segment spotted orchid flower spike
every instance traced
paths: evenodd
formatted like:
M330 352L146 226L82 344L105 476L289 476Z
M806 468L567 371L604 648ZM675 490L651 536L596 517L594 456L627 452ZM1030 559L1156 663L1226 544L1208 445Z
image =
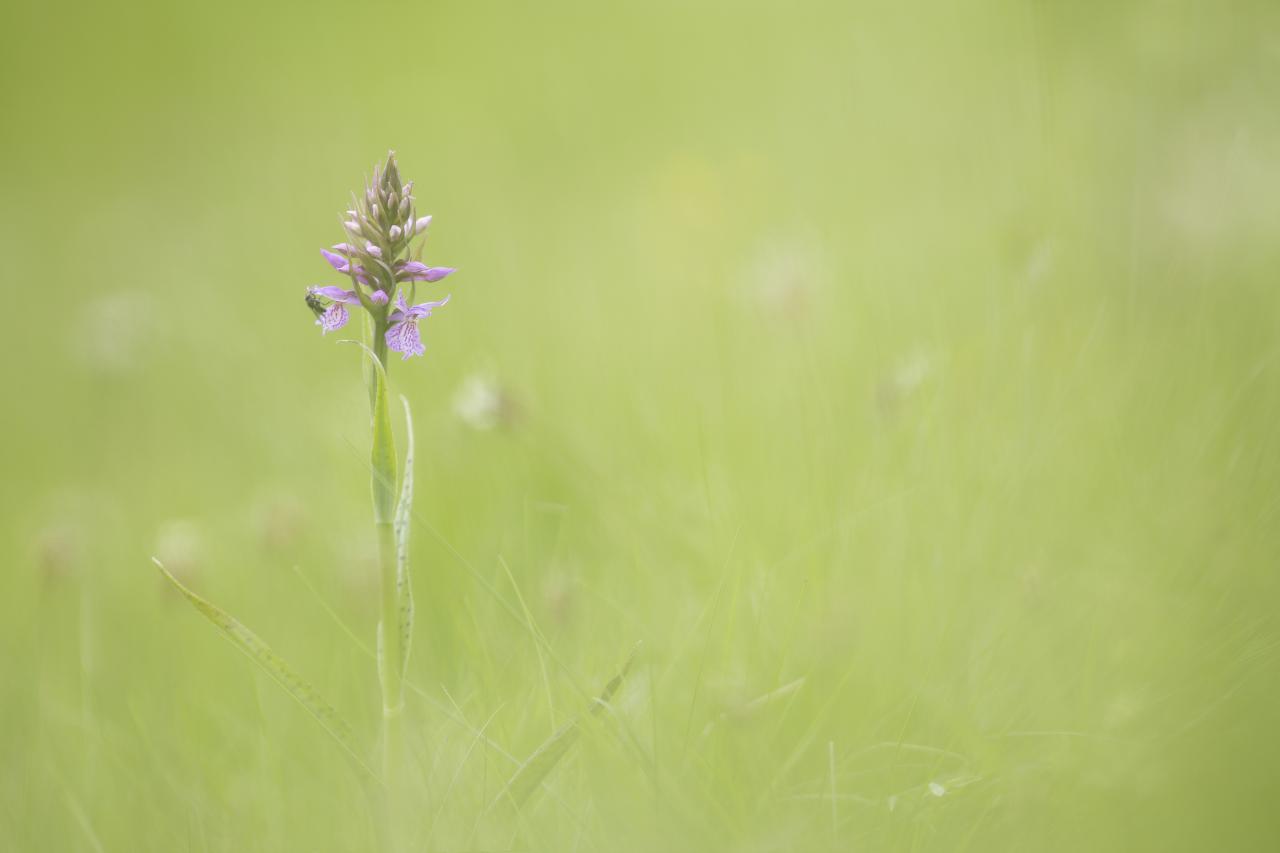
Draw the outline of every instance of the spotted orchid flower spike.
M342 224L347 239L319 252L327 263L348 280L347 286L319 285L308 288L306 301L323 333L339 330L349 322L351 309L367 311L373 327L373 350L385 368L387 350L399 352L404 360L425 353L418 324L448 302L449 297L410 306L418 283L436 283L456 271L452 267L429 266L420 260L421 242L433 217L416 215L411 181L402 185L394 153L390 153L384 166L376 167L362 197L353 196L351 209L347 210Z
M402 472L396 452L388 400L387 353L400 353L403 360L425 354L421 326L426 319L449 301L449 295L415 304L416 289L439 282L454 272L454 268L428 265L421 260L422 241L432 217L416 215L411 181L402 185L394 152L374 172L361 197L354 197L342 223L345 240L321 251L321 256L346 282L309 287L305 298L323 334L344 328L356 311L364 331L366 371L372 426L370 465L374 523L379 549L381 604L377 635L377 656L383 712L383 781L393 786L405 751L399 722L403 705L403 683L412 641L413 607L409 557L413 488L413 435L408 401L404 398L407 446Z

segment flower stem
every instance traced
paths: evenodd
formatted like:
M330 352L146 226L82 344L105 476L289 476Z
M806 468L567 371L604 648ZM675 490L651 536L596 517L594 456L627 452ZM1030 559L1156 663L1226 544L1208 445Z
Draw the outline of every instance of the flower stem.
M385 320L375 320L365 325L365 333L372 335L371 347L374 354L383 369L384 376L389 373L388 350L385 335L387 324ZM367 375L367 382L370 398L371 413L376 417L376 384L376 368Z
M397 590L395 537L392 523L376 523L379 549L381 602L379 674L382 695L384 734L384 774L387 785L394 790L398 786L403 748L399 723L403 707L401 643L398 632L399 604Z
M370 398L374 422L372 486L375 530L377 535L380 584L380 619L378 631L378 663L383 711L384 781L393 792L398 787L403 750L400 720L403 704L403 651L400 633L400 605L397 578L397 551L393 520L396 484L394 453L384 397L388 392L385 376L387 367L386 320L376 319L373 330L373 352L383 369L381 382L375 381Z

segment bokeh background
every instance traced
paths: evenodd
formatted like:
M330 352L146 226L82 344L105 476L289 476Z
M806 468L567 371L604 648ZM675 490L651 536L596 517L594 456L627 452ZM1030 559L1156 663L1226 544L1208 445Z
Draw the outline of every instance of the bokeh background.
M1280 471L1280 8L1271 2L863 2L41 3L6 0L0 71L0 284L4 301L0 473L0 849L20 851L364 851L383 847L376 796L318 725L162 583L151 555L258 632L337 705L375 756L379 708L370 645L377 608L367 477L367 420L358 351L321 337L301 299L307 284L334 283L316 249L342 239L338 216L373 164L394 147L432 224L427 259L461 270L438 288L454 300L427 324L427 358L392 366L392 383L415 407L419 456L415 565L420 625L411 666L408 850L1274 850L1278 846ZM584 707L642 641L625 686L519 814L489 805L518 762Z

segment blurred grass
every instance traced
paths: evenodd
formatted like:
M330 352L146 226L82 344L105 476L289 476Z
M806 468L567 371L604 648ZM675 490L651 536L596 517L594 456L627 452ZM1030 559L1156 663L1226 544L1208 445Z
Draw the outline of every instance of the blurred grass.
M612 6L537 4L7 5L8 50L0 57L0 247L6 256L0 514L0 848L20 850L358 850L377 846L376 809L325 734L156 580L152 553L255 630L330 698L372 745L378 714L375 670L290 571L298 564L346 620L371 640L377 600L368 521L364 399L357 353L320 338L300 300L304 286L326 280L317 247L341 239L336 217L364 170L393 146L433 222L427 257L459 268L450 305L427 324L428 358L391 369L418 414L417 640L409 674L434 704L413 693L414 850L1274 849L1277 687L1277 241L1280 218L1280 15L1272 3L632 4ZM646 650L614 703L515 820L485 811L516 765L475 732L522 759L579 710L640 639ZM491 375L518 405L508 427L473 431L451 409L455 389L476 373ZM506 560L554 654L545 679L500 560ZM803 687L761 707L750 702L802 677Z

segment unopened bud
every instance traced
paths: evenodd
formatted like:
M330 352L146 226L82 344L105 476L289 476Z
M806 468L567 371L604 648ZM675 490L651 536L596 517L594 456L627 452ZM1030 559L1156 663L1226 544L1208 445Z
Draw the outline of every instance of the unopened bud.
M399 192L402 186L395 158L395 154L392 150L388 155L383 177L383 185L389 190L395 192Z

